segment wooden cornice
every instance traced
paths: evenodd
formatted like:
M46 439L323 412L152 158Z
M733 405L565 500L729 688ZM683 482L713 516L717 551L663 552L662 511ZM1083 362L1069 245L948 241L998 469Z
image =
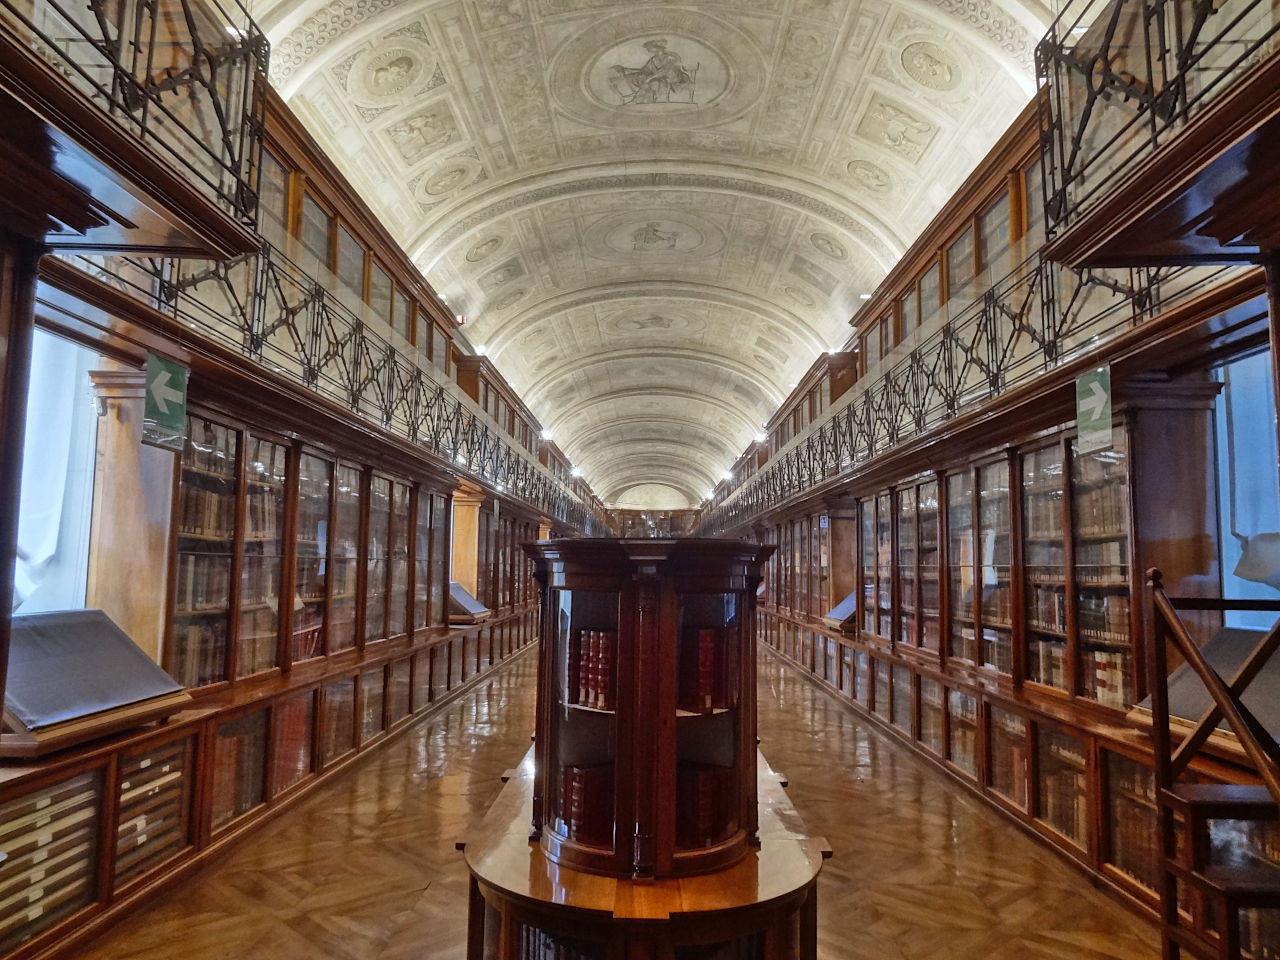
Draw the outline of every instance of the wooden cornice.
M876 288L871 297L863 303L848 322L860 333L876 323L897 298L904 283L913 280L931 258L950 241L957 231L1006 188L1009 174L1025 165L1038 154L1039 146L1039 95L1032 98L971 173L920 234Z
M1108 243L1134 222L1152 214L1176 196L1189 190L1196 179L1210 164L1248 134L1280 114L1280 54L1275 54L1230 88L1187 124L1172 140L1129 168L1101 201L1073 219L1069 227L1044 247L1046 257L1076 267L1095 263Z

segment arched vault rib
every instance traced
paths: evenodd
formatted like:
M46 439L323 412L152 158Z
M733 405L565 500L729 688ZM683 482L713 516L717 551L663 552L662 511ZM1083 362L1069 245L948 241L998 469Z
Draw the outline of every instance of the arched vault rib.
M676 300L703 303L740 310L782 327L787 331L803 338L800 349L809 351L815 356L828 347L821 335L805 317L776 303L710 283L685 280L662 282L647 279L578 289L539 302L536 307L505 320L496 328L497 336L485 336L489 354L500 355L517 338L571 310L617 301Z
M744 430L754 433L757 421L752 419L738 407L709 394L692 394L685 391L647 386L648 387L622 388L606 393L583 397L581 401L564 405L553 418L544 419L543 423L555 434L559 433L566 420L590 405L642 397L657 397L678 399L685 402L696 402L711 406L728 415L741 424Z
M554 393L559 384L578 374L590 376L589 371L612 364L636 361L660 363L664 361L709 366L718 371L725 371L762 389L763 399L776 406L786 397L786 393L765 380L765 373L729 356L689 349L648 349L636 347L575 357L539 374L537 383L525 392L525 401L531 406L537 406L547 394Z
M506 215L574 197L642 190L674 190L695 193L725 193L766 200L812 216L843 232L860 245L881 271L886 273L905 249L908 241L878 216L852 200L850 191L836 192L829 185L801 179L788 172L774 169L733 167L730 174L721 165L695 161L653 161L648 163L594 164L537 174L472 195L441 213L403 243L412 258L428 275L452 245Z

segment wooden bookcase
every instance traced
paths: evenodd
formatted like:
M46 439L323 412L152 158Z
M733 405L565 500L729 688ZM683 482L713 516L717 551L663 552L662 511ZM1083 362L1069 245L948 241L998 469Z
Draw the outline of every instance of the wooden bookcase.
M999 449L981 450L873 489L849 491L852 508L833 512L833 541L849 545L832 559L833 578L847 565L859 603L844 633L800 611L785 591L792 581L784 569L773 573L778 588L759 609L758 635L766 644L1035 834L1120 891L1129 901L1154 912L1158 863L1150 745L1142 726L1126 714L1146 693L1145 626L1139 571L1157 565L1180 595L1210 595L1217 585L1212 407L1217 384L1193 376L1182 382L1130 381L1118 396L1109 449L1082 453L1072 424L1030 433ZM785 543L830 502L808 504L808 515L775 519L760 538ZM1204 761L1196 776L1236 783L1249 777L1228 762ZM1273 934L1274 917L1258 910L1246 918L1257 944ZM1272 855L1266 826L1252 824L1246 847Z
M776 778L755 751L755 602L762 564L772 549L732 540L553 540L527 545L542 592L536 745L509 781L466 851L471 877L468 960L609 960L623 956L757 958L764 960L812 960L816 955L816 877L826 850L820 839L804 837ZM808 552L814 540L807 535L792 542Z

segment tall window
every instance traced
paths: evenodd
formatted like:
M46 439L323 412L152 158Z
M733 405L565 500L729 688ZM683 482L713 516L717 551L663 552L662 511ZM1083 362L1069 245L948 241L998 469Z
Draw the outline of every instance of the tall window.
M343 227L338 228L337 278L345 289L346 298L349 304L353 306L359 303L363 295L364 266L365 252L363 245Z
M17 561L14 573L14 613L28 613L85 606L97 422L87 372L98 364L98 354L38 329L33 338L20 497Z
M263 148L259 168L259 229L264 238L277 247L285 247L288 201L288 170L267 150Z
M329 254L330 237L333 220L327 211L310 195L306 194L303 199L302 210L301 238L306 261L303 265L305 269L314 269L317 265L328 271L330 261Z
M1216 372L1223 386L1217 405L1218 465L1221 480L1219 492L1223 596L1272 600L1280 599L1280 490L1277 486L1275 413L1269 354L1262 353L1227 364ZM1275 615L1267 612L1234 612L1227 614L1227 625L1267 630L1275 620Z

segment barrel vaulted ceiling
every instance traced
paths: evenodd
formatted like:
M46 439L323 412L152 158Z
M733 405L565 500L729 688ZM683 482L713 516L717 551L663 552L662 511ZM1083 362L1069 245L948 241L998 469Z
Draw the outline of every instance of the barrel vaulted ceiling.
M744 449L820 353L846 344L849 317L1024 105L1033 90L1032 52L1049 14L1036 4L986 0L753 0L677 4L608 0L260 0L252 11L273 42L271 80L432 283L466 319L465 337L484 350L608 504L663 509L697 505Z

